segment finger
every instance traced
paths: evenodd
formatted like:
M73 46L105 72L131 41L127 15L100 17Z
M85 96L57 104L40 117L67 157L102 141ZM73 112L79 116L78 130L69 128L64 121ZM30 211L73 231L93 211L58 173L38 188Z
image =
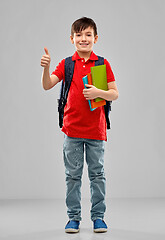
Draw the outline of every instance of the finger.
M40 65L44 68L49 68L49 66L47 65Z
M46 55L49 55L48 49L45 47L44 48Z
M41 60L41 63L49 64L49 61L47 61Z
M48 67L50 65L46 63L40 63L40 65L44 67Z
M50 58L48 58L42 57L41 60L50 62Z
M47 55L43 55L42 58L50 59L50 56Z
M43 60L41 60L41 63L45 64L49 64L49 61Z
M47 63L41 62L40 65L45 66L49 66L49 64Z
M85 84L86 87L92 87L94 85Z
M46 67L48 67L48 65L42 64L40 64L41 66L45 68Z
M88 87L88 89L84 88L86 89L82 89L84 90L82 91L87 93L91 91Z
M84 94L85 99L86 98L88 98L90 97L86 94Z
M87 92L83 93L83 94L85 97L89 95L89 93L85 93Z

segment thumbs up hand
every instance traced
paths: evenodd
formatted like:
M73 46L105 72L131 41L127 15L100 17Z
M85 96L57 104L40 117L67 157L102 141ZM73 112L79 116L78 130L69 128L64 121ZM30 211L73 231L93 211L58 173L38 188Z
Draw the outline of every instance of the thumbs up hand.
M40 65L45 68L49 68L50 66L50 62L51 60L50 55L47 48L45 46L44 51L45 49L45 53L42 57L41 60L41 64Z

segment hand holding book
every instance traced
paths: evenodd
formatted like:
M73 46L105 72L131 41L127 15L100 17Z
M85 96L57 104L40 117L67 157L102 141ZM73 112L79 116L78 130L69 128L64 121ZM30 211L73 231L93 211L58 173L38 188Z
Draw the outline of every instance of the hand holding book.
M100 66L91 67L91 73L88 73L87 76L83 77L83 81L85 89L83 91L84 97L88 100L90 107L91 110L93 111L95 108L106 105L106 101L104 99L100 98L98 98L99 89L106 90L108 90L107 81L106 69L106 65L98 65Z
M88 100L90 100L94 99L98 97L98 88L97 88L94 86L89 84L85 84L86 88L86 89L83 90L84 97Z

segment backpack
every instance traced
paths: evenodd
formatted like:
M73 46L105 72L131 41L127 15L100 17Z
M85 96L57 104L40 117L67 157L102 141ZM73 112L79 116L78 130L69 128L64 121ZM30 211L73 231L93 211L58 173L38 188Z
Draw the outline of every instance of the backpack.
M62 80L60 92L60 97L61 98L57 99L58 103L59 121L59 127L62 128L63 124L64 108L66 104L67 100L67 98L69 90L73 76L74 70L74 66L75 62L73 61L72 60L72 56L65 58L65 81ZM112 101L106 101L106 105L104 105L105 115L107 125L107 129L110 129L110 125L109 112L111 111L111 107ZM104 64L104 58L99 56L98 55L98 60L95 61L95 66L102 65Z

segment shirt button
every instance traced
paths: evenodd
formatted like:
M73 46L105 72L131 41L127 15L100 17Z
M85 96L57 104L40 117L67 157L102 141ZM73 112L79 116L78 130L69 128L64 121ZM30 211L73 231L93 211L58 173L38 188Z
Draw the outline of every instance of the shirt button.
M85 67L85 65L82 66Z

